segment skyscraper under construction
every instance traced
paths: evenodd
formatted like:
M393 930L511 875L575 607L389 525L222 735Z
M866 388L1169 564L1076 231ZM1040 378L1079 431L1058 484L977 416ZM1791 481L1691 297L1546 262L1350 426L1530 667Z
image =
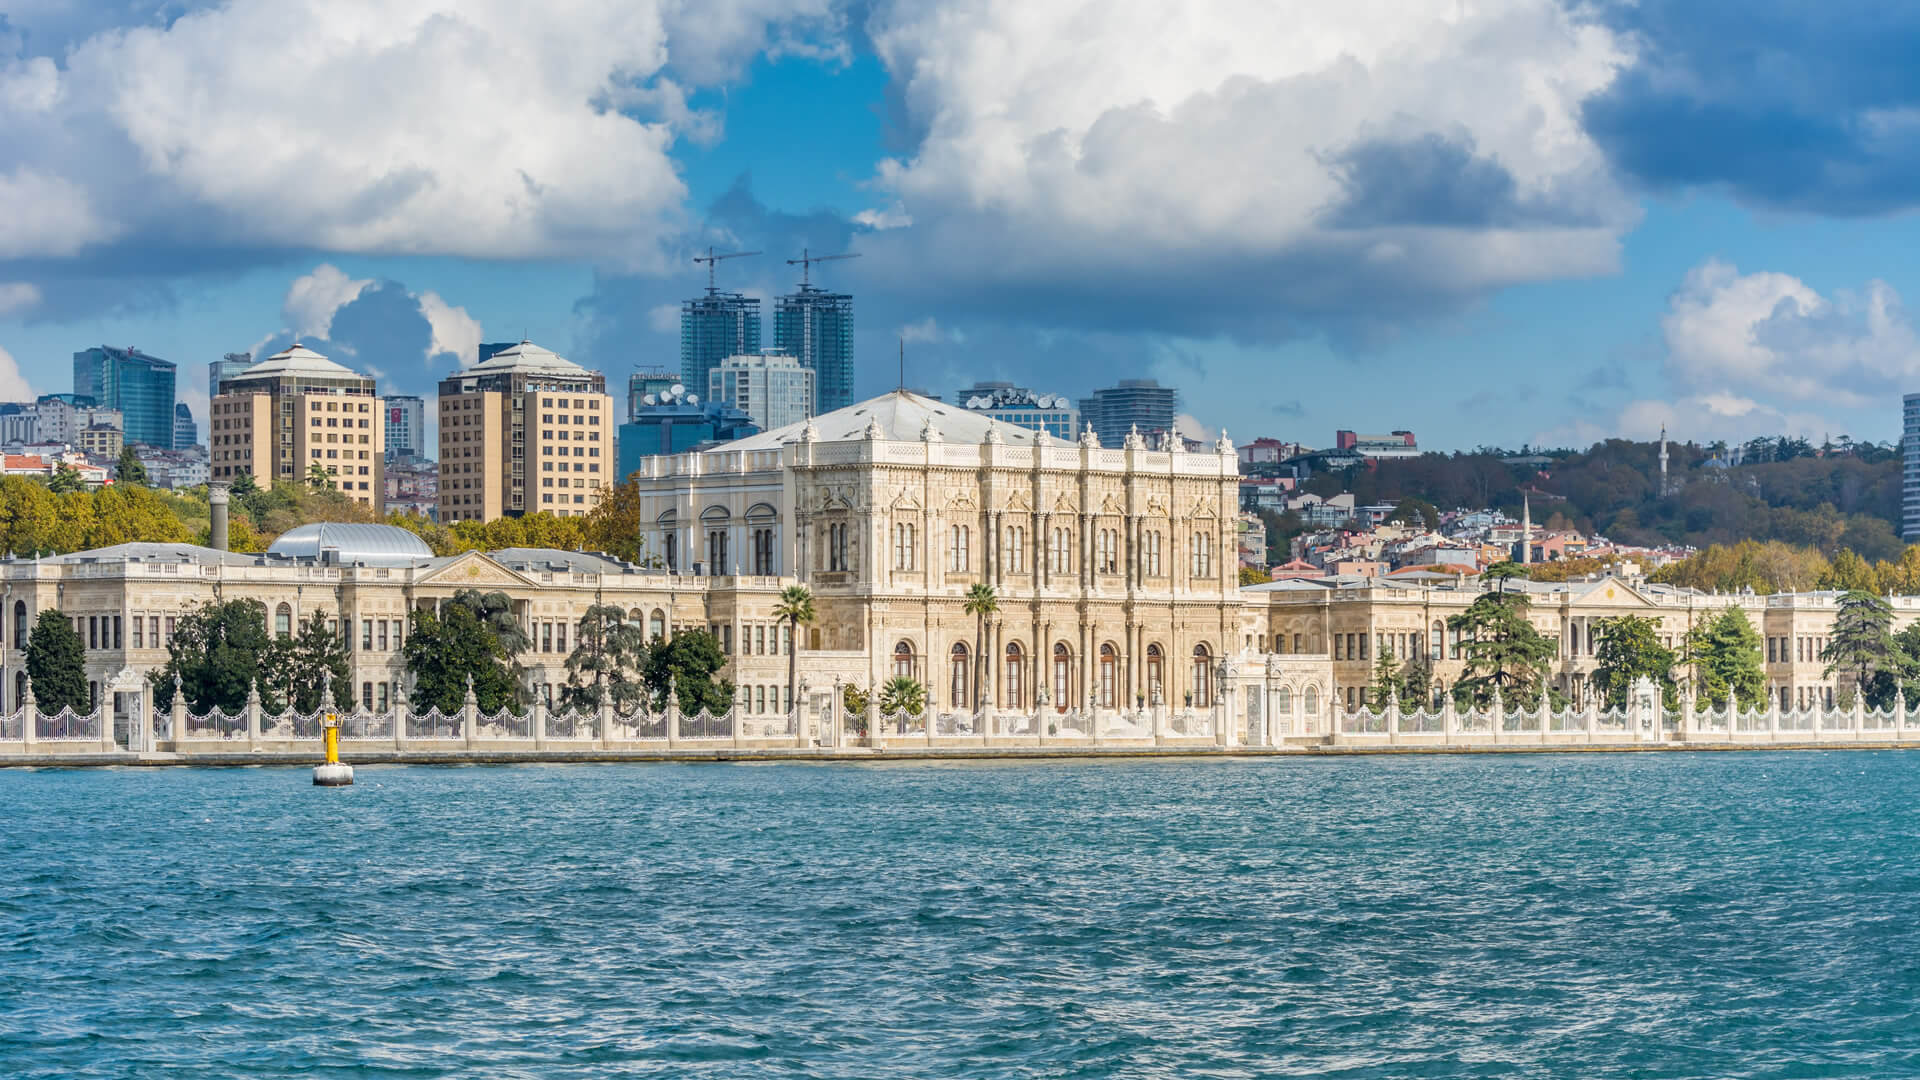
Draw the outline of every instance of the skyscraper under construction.
M831 292L803 283L798 292L777 298L775 313L775 345L799 359L802 366L814 370L816 416L854 403L853 328L853 308L851 295Z
M697 394L705 394L711 372L730 356L761 352L762 326L760 299L737 293L723 292L710 288L705 296L684 301L681 314L681 379L687 388Z

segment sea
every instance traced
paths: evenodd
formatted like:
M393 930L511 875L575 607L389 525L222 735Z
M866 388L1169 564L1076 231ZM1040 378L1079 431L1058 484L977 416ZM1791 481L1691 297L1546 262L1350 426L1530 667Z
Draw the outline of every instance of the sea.
M1414 1078L1920 1077L1920 754L1832 751L850 764L360 766L353 788L314 789L304 768L0 769L0 1077Z

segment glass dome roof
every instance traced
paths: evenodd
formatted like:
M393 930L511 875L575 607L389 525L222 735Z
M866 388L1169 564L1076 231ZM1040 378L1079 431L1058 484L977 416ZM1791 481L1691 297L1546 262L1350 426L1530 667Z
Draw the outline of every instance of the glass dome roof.
M295 559L317 559L326 551L331 560L343 564L359 563L371 566L406 566L434 557L431 549L415 534L401 527L378 524L331 523L315 523L297 527L279 536L268 548L268 554Z

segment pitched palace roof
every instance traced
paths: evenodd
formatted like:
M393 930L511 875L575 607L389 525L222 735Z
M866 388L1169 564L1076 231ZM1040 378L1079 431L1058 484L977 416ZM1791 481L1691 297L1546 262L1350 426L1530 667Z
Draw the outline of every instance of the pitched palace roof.
M1060 439L901 390L895 391L811 418L818 442L859 441L865 439L870 425L877 419L884 439L896 441L920 441L931 420L932 431L942 442L977 445L985 442L989 429L996 430L1002 442L1011 445L1072 445ZM725 452L770 450L801 441L805 420L713 448Z

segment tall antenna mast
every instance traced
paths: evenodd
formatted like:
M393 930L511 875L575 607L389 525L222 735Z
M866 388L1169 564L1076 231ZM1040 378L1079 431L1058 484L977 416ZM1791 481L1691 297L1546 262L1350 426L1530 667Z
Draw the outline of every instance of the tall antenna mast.
M901 336L899 346L899 380L898 389L904 392L904 336Z
M785 260L788 265L803 265L803 280L800 286L804 289L810 287L810 265L813 263L848 259L860 257L860 253L846 253L817 257L811 257L808 249L803 247L803 254L801 258Z
M697 263L707 263L709 271L709 284L706 290L710 296L717 293L715 278L715 268L718 262L731 259L762 254L758 251L736 252L720 254L716 254L711 246L706 256L694 256L693 261Z

